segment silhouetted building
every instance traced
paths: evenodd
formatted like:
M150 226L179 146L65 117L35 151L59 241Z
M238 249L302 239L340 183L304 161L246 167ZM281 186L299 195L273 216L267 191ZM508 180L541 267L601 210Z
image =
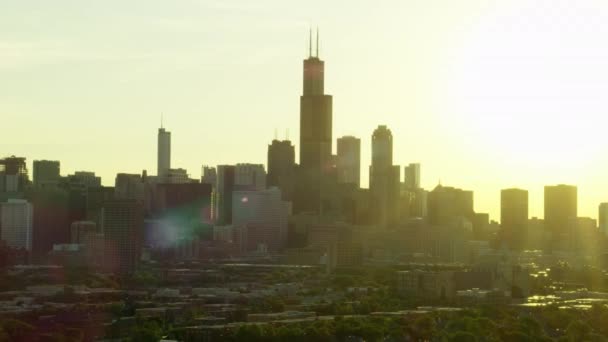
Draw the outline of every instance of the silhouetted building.
M158 184L156 189L155 210L160 217L170 220L173 225L190 230L184 234L191 235L196 231L200 229L201 224L209 222L211 215L211 185L198 183L184 183L182 184Z
M187 170L180 168L176 168L178 169L169 169L166 173L165 177L161 179L161 183L178 184L188 183L191 182L191 181L187 172Z
M473 238L477 240L484 240L487 238L486 231L487 233L487 228L490 222L489 214L485 213L475 213L473 216L472 226L473 224Z
M357 187L360 187L360 170L361 166L360 157L361 143L360 139L352 136L345 136L337 139L337 175L339 183L347 183L356 184Z
M118 200L124 200L131 199L139 201L141 203L143 203L144 197L144 184L141 175L137 174L132 174L120 173L116 175L115 181L114 194L114 198Z
M171 134L168 130L167 132L162 126L158 131L157 156L157 176L162 179L167 176L168 171L171 167Z
M502 232L506 241L512 249L520 249L524 248L527 241L528 207L528 191L519 189L505 189L501 191L501 222Z
M601 233L608 236L608 203L601 203L599 206L599 216L598 214L599 222L599 229Z
M554 186L546 186L544 190L544 216L545 228L552 234L551 245L551 249L562 249L567 248L568 243L568 239L572 238L573 228L573 224L576 220L578 216L577 195L577 187L568 185L558 185Z
M405 167L404 168L404 185L407 190L416 190L420 188L421 170L419 163L412 163Z
M235 179L236 167L232 165L218 165L217 170L217 184L216 189L217 193L216 200L216 223L223 225L227 225L231 223L232 217L232 194L235 189Z
M391 131L385 126L381 124L374 132L372 136L372 164L370 167L370 192L372 211L372 222L382 226L395 223L398 219L399 200L400 190L400 167L393 165L393 139Z
M233 194L233 202L232 225L236 227L245 227L246 241L246 250L251 251L258 250L260 246L269 251L279 251L286 247L287 241L287 228L288 224L287 220L290 213L290 203L282 200L280 190L275 187L269 189L256 191L235 191Z
M438 185L434 190L429 193L428 198L428 213L430 223L436 225L444 225L452 223L459 218L465 218L471 222L474 214L473 196L473 192L455 188Z
M235 185L237 185L242 189L262 190L266 189L266 173L263 164L256 164L240 163L235 165Z
M31 252L32 246L32 237L33 233L32 229L33 213L32 205L25 200L17 199L9 199L8 202L0 203L0 236L2 240L4 240L9 247L17 249L24 249Z
M268 147L267 162L268 167L267 182L267 187L277 187L281 190L282 196L284 200L292 200L295 183L295 174L296 170L295 159L295 149L290 140L279 141L275 139Z
M133 273L140 257L141 253L143 226L143 214L141 206L136 200L113 200L105 203L102 210L103 229L105 241L105 267L107 271L122 274Z
M0 160L0 192L6 192L10 193L23 192L28 184L29 183L28 172L25 158L12 156Z
M303 63L304 67L303 78L303 93L300 99L300 166L298 172L296 207L297 212L305 211L322 212L321 200L325 174L331 171L332 147L332 96L324 94L324 62L318 58L318 38L317 41L317 54L312 56L312 41L310 47L309 56Z
M33 207L33 220L32 257L35 262L44 262L49 252L53 249L53 245L58 244L70 243L70 223L75 220L83 219L85 203L83 202L85 197L79 191L72 191L57 187L50 187L48 188L34 188L27 195L28 200L30 201Z
M60 161L36 160L33 163L33 182L35 187L41 187L58 186L61 180L60 173Z
M214 190L217 182L217 171L215 167L212 167L203 165L202 168L202 172L201 183L204 184L210 184L212 187Z
M65 177L62 181L63 187L72 190L77 190L86 191L86 189L93 187L101 187L101 178L97 176L94 172L82 171L76 171L73 175L69 175Z

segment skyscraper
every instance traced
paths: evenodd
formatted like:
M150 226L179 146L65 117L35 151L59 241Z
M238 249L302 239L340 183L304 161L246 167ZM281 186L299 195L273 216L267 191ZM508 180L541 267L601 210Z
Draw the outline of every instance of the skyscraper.
M405 188L408 190L415 190L420 188L421 169L419 163L412 163L405 167L404 168L404 178Z
M572 236L578 215L577 200L577 187L568 185L558 185L554 186L545 186L544 193L544 216L545 228L552 234L551 249L562 249L569 245L568 241Z
M15 199L9 199L8 202L0 203L0 235L9 247L31 251L32 247L32 231L33 209L31 204L25 200Z
M262 190L266 189L266 172L263 164L237 163L235 169L235 185L239 186L240 189L257 190Z
M281 190L283 200L292 200L293 190L295 182L295 149L290 140L279 141L275 139L268 147L267 162L268 169L267 180L267 186L270 187L274 186L280 188Z
M171 134L168 130L167 132L162 126L158 131L157 157L157 175L160 179L166 177L168 172L171 167Z
M281 192L277 187L272 188L259 191L234 191L233 196L233 203L232 224L236 227L241 227L245 229L247 238L246 249L249 251L255 250L261 245L265 245L268 250L273 251L281 250L286 246L287 240L287 221L290 206L289 202L281 200Z
M505 189L501 191L501 226L507 242L511 248L516 249L524 248L527 240L528 210L528 191L519 189Z
M132 273L135 269L141 253L143 222L143 212L140 204L134 200L112 200L105 203L102 210L103 231L105 240L105 266L108 271L123 274L128 273Z
M337 177L339 183L348 183L355 184L360 188L360 155L361 143L360 139L352 136L345 136L337 139Z
M303 61L303 93L300 99L300 167L298 172L297 197L295 205L296 211L300 212L304 211L321 212L322 184L325 180L327 174L332 172L332 96L324 94L324 62L318 57L318 32L316 55L312 55L312 38L309 47L309 57Z
M428 213L430 223L434 225L448 225L453 223L460 218L466 218L469 222L473 223L474 219L474 195L472 191L468 191L452 187L438 185L435 189L428 194Z
M29 182L27 167L25 158L12 156L0 160L0 192L20 192L24 191L26 186Z
M60 161L36 160L33 163L33 178L34 186L38 187L57 186L60 182Z
M372 210L372 218L373 222L381 226L385 226L389 224L395 223L398 218L399 198L400 189L399 188L400 170L399 166L393 166L393 139L391 131L386 126L382 125L373 131L372 140L372 164L370 167L370 191Z
M600 232L606 235L608 235L608 203L601 203L599 206L599 228Z
M221 225L230 224L232 219L232 194L235 189L235 177L236 169L234 165L217 165L217 174L216 197L215 195L216 205L214 206L216 213L214 216L217 223Z

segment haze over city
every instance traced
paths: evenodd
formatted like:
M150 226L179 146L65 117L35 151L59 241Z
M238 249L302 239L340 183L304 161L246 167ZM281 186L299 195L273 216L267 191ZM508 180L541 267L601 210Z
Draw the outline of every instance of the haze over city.
M576 184L579 189L579 215L597 217L597 205L608 199L606 140L604 136L608 72L604 39L608 30L608 5L600 1L500 1L486 2L465 0L456 2L440 1L334 2L311 1L297 5L278 1L150 1L87 3L64 1L3 2L0 12L0 113L3 119L2 154L26 155L30 159L61 159L62 171L95 170L105 185L113 184L115 173L155 169L155 131L164 115L164 124L172 133L173 164L186 168L194 178L199 178L201 164L213 165L240 162L265 163L266 146L275 135L299 141L298 100L301 89L301 60L306 57L308 28L320 28L320 57L326 61L326 91L334 96L334 137L350 134L361 138L362 187L367 187L367 167L370 163L371 132L378 124L386 124L393 132L395 164L422 163L422 185L430 190L440 182L475 191L475 211L489 212L494 220L499 218L500 188L518 187L530 190L530 216L543 216L542 186L556 183Z

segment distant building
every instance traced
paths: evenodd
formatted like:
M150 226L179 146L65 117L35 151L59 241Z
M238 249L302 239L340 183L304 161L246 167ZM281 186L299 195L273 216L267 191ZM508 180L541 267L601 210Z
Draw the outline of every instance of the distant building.
M102 212L103 228L105 243L105 267L108 271L122 274L135 272L134 271L140 257L141 253L143 226L143 212L140 204L134 200L113 200L105 203Z
M519 189L506 189L501 191L501 222L502 232L505 236L506 241L512 249L520 249L524 248L527 241L528 207L528 191Z
M271 189L256 191L234 191L233 196L233 201L232 224L236 227L245 227L246 233L246 250L251 251L256 250L263 244L268 251L279 251L285 249L287 242L287 235L288 217L290 213L290 203L282 200L279 188L269 188Z
M333 141L332 124L332 96L325 94L324 85L324 62L318 57L318 42L317 44L317 53L313 56L311 44L308 58L303 61L303 90L300 100L300 129L299 156L300 160L295 190L294 209L295 213L306 212L322 213L324 209L323 203L323 193L327 191L327 177L334 171L332 157L332 145Z
M404 168L404 182L406 190L415 190L420 189L421 172L421 168L419 163L412 163L405 167Z
M176 184L190 183L191 181L187 172L187 170L180 168L176 168L178 169L170 169L166 171L165 177L161 180L163 182L161 183Z
M292 198L295 184L295 174L296 170L295 159L295 149L290 140L280 141L275 139L268 147L267 162L268 167L267 184L268 187L278 187L281 191L284 200L291 200Z
M372 221L380 226L384 226L395 223L398 219L398 215L400 188L399 184L400 172L399 166L393 166L393 137L391 132L386 126L380 125L374 132L372 136L372 164L370 167L370 194L372 209Z
M215 201L218 204L214 206L216 211L215 218L216 223L223 225L229 225L232 220L232 195L235 188L235 179L236 167L233 165L218 165L217 170L217 180Z
M166 177L168 172L171 167L171 134L168 130L167 132L162 126L158 131L157 156L157 175L160 179Z
M546 186L544 190L544 216L545 228L552 234L551 245L551 249L564 249L569 244L568 241L572 237L573 231L573 222L575 222L578 216L577 191L577 187L568 185L557 185L555 186Z
M33 210L32 205L25 200L15 199L9 199L8 202L0 203L0 238L5 241L9 247L31 251L32 247L32 232Z
M114 198L118 200L126 200L131 199L136 200L143 203L144 199L144 184L141 175L137 174L118 173L115 179Z
M41 187L58 186L61 180L60 173L60 161L36 160L33 163L33 182L35 187Z
M452 223L456 219L461 218L465 218L472 222L473 214L474 216L473 192L455 188L438 185L434 190L429 193L428 198L428 213L430 223L436 225L443 225Z
M355 185L360 188L361 151L361 139L351 136L345 136L337 139L337 165L338 183L346 183L357 184Z
M13 193L18 192L23 192L29 183L28 172L25 158L12 156L0 160L0 193L3 192Z
M71 175L66 176L63 180L64 185L69 189L79 189L85 192L87 188L101 187L101 178L97 176L94 172L82 171L78 171Z
M608 236L608 203L601 203L599 206L599 216L598 214L599 222L599 229L601 233Z
M258 191L266 189L266 173L263 164L254 164L240 163L235 165L235 184L244 189L245 188Z
M215 167L212 167L204 165L202 166L202 170L201 183L204 184L210 184L215 191L215 189L217 181L217 171Z
M95 222L89 221L76 221L71 224L70 230L71 234L70 244L84 244L88 235L95 234L97 233L97 226Z

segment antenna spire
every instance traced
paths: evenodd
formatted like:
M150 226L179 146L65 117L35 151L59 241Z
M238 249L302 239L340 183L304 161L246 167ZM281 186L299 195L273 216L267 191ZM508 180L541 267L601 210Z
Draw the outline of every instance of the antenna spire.
M309 56L307 57L312 57L312 28L309 28Z
M317 26L316 39L316 56L318 59L319 55L319 30Z
M160 124L162 130L163 127L164 129L163 124L163 114L161 111L161 126Z

